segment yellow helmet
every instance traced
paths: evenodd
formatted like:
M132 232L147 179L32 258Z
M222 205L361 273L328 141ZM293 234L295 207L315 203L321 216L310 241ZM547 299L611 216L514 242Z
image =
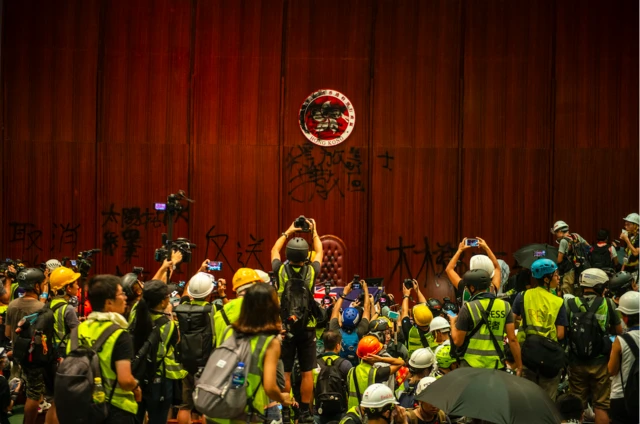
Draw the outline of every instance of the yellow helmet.
M232 286L234 291L237 291L238 288L251 283L262 282L262 279L254 269L246 268L241 268L233 275Z
M421 327L426 327L430 325L433 318L433 315L427 305L423 304L420 304L413 307L413 317L415 324Z
M81 274L73 271L73 270L66 267L60 266L52 271L50 275L50 286L53 291L57 291L74 282L80 278Z

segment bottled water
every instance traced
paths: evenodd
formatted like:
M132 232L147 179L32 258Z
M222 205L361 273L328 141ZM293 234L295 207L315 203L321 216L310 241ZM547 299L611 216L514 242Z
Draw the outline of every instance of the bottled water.
M235 389L240 388L244 386L246 377L245 372L245 366L243 362L239 362L232 375L231 389Z
M92 396L94 403L99 404L104 403L106 398L104 389L102 383L102 381L100 377L96 377L95 379L94 377L94 387Z

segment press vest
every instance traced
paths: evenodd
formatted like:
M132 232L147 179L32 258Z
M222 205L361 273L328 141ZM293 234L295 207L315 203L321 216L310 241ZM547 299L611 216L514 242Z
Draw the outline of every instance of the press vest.
M286 271L285 267L289 266L292 272L300 273L303 277L305 272L303 267L294 267L289 265L282 264L279 270L278 276L279 278L278 296L280 300L283 294L286 283L289 281L289 277ZM309 268L306 277L309 281L308 282L308 287L312 297L314 293L315 270L312 265L304 265ZM316 320L314 316L310 316L308 321L307 328L316 328Z
M224 332L227 326L236 322L239 317L243 301L243 296L230 301L226 304L224 306L222 310L215 312L214 317L214 330L215 334L214 336L216 348L221 344ZM224 311L229 321L229 324L226 323L221 312Z
M173 380L180 380L188 375L187 371L183 369L181 365L175 360L175 351L174 346L170 346L170 341L175 330L176 332L176 325L174 321L170 320L160 327L161 340L158 346L157 358L164 358L164 364L160 364L156 373L158 375L162 375L163 370L166 378ZM162 314L153 314L152 318L154 322L164 315Z
M433 333L424 333L424 336L427 342L427 346L424 346L421 339L419 330L415 325L410 329L407 341L407 346L409 358L415 350L426 347L433 349L438 346L435 340Z
M523 328L519 333L534 335L540 335L557 342L557 332L555 323L558 315L563 304L563 299L550 293L542 287L538 287L524 292L523 297L523 309L524 307Z
M509 310L508 303L496 298L493 303L491 311L487 316L489 324L492 325L490 329L484 324L481 316L480 311L486 309L491 299L489 298L471 300L466 305L471 315L474 326L481 325L480 329L469 340L468 345L463 359L472 367L479 368L501 369L505 367L501 362L492 340L490 332L494 335L500 348L503 352L503 339L505 331L506 320Z
M57 347L65 338L68 333L67 328L65 324L65 315L68 303L64 297L56 297L52 299L50 305L50 309L54 310L55 307L60 304L63 304L63 306L59 306L54 312L54 343Z
M117 376L115 370L111 369L113 351L115 344L123 329L118 329L107 339L98 355L101 369L103 385L107 396L111 394L112 388L116 385L111 404L116 407L133 414L137 413L138 408L133 391L126 391L120 388L117 384ZM106 329L112 325L112 321L88 321L80 324L78 328L78 336L80 343L92 346ZM71 346L67 345L67 353L70 353Z
M371 365L363 361L362 363L353 368L350 369L347 378L349 386L348 401L348 408L359 406L360 402L357 395L357 391L355 385L357 380L359 393L362 397L366 388L375 383L375 380L377 369ZM355 381L354 378L354 372L355 374Z

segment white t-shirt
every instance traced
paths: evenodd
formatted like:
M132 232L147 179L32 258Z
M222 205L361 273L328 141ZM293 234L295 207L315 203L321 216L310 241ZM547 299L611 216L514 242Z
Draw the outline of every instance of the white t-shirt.
M621 366L622 373L625 385L627 384L628 379L632 364L636 359L625 341L622 337L618 336L617 338L621 346L622 359ZM619 372L614 376L612 378L610 399L619 399L624 397L624 390L621 379L621 373ZM640 346L640 330L634 330L627 333L631 335L637 344Z

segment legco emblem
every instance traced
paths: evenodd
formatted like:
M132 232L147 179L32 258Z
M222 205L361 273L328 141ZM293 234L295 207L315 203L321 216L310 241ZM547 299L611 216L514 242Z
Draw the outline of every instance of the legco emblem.
M355 111L349 99L343 94L334 90L323 89L310 94L301 106L299 114L299 123L301 130L307 139L313 143L324 147L338 145L348 138L352 131L355 125Z

